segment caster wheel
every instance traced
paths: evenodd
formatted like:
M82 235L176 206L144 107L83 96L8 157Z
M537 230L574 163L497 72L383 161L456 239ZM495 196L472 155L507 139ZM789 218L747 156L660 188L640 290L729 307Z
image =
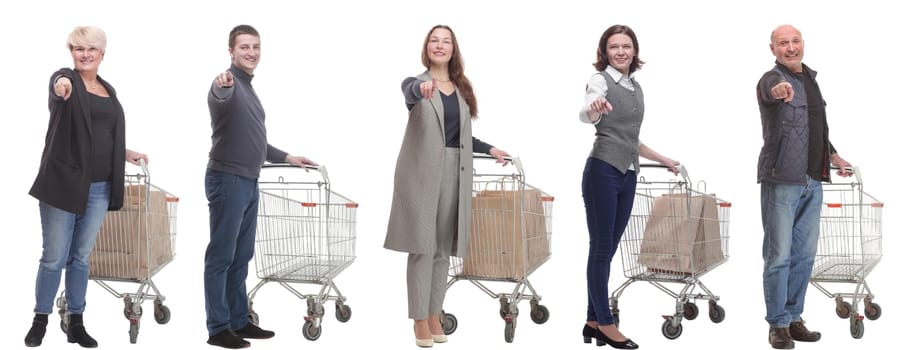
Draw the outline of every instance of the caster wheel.
M447 335L454 333L458 326L458 322L456 317L452 314L448 313L444 313L442 319L441 318L442 327L444 334Z
M537 305L536 307L532 309L530 314L531 320L537 324L543 324L548 321L550 315L549 311L546 306L541 305Z
M317 340L320 336L322 330L320 326L318 327L314 326L313 321L306 321L302 329L303 336L308 340L313 340L311 341Z
M876 320L881 316L882 310L880 305L876 303L872 303L868 305L871 307L865 307L865 314L868 319L872 320Z
M340 305L336 304L335 316L338 321L343 323L349 321L352 315L352 309L347 305Z
M682 326L680 323L676 326L673 326L670 319L666 319L662 326L662 334L668 339L672 340L676 339L681 336L682 330Z
M723 307L715 303L711 303L709 309L709 316L710 320L714 323L721 323L725 318L725 311Z
M699 314L699 309L697 305L696 304L691 302L686 302L688 303L683 304L682 311L683 309L683 317L688 320L693 320L697 318Z
M168 323L171 317L171 313L168 307L164 305L159 305L155 308L154 317L155 321L159 324L163 325Z

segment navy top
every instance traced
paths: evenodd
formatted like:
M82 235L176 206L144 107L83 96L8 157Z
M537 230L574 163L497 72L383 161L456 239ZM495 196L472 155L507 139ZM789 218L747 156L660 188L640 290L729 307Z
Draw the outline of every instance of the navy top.
M446 95L439 91L441 96L444 111L445 131L446 147L460 148L460 113L458 99L456 90L450 95ZM481 153L488 154L492 146L472 136L473 149L474 153Z

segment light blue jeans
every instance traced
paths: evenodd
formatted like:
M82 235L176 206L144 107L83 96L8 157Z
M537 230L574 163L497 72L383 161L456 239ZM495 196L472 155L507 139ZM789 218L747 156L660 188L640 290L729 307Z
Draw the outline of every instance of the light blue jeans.
M108 209L111 186L110 182L94 182L90 188L85 214L75 214L52 206L42 201L39 205L43 236L43 251L37 274L35 294L36 300L34 313L49 314L53 311L54 299L59 287L62 273L65 267L65 294L68 314L82 314L85 308L85 298L89 276L89 256L95 243L98 232Z
M778 184L765 182L761 184L761 204L764 234L763 249L764 268L763 277L764 299L766 307L766 321L774 328L788 327L791 322L800 320L804 307L804 301L816 254L819 232L819 224L823 193L821 183L807 176L807 185Z

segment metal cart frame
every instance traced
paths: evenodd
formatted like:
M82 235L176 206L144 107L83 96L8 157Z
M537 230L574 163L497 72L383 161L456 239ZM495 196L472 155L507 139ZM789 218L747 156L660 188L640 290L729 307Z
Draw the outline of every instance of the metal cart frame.
M473 199L470 247L465 257L451 257L450 277L446 289L461 280L469 281L490 297L499 300L499 316L505 321L504 336L506 342L512 343L515 333L519 301L528 300L531 308L530 318L537 324L544 324L549 318L549 310L538 302L542 299L529 280L530 275L550 258L552 226L552 208L554 197L526 183L523 166L519 158L507 158L518 172L507 174L486 174L473 171ZM452 334L457 329L457 319L453 314L442 311L441 323L445 334ZM501 282L514 283L514 287L508 292L496 293L482 282ZM474 160L496 159L488 156L474 155Z
M256 273L260 281L249 293L249 315L251 323L258 324L259 316L253 309L253 300L257 292L267 283L276 282L297 297L307 301L307 312L302 330L304 338L315 341L321 336L325 302L334 300L336 320L347 323L351 316L351 308L345 304L346 299L333 280L355 261L355 232L357 203L331 190L327 169L323 166L316 167L306 166L305 171L314 170L320 173L321 179L314 181L295 181L278 174L270 177L263 176L259 178L259 193L260 197L255 248ZM284 164L263 165L263 175L282 169L289 173L304 171L298 167ZM304 294L293 287L291 283L319 285L318 293Z

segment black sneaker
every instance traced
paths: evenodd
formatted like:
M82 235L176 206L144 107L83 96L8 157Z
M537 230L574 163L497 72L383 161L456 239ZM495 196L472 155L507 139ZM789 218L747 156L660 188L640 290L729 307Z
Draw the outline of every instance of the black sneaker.
M234 331L237 336L246 339L268 339L274 337L275 333L272 331L264 330L251 322L242 328Z
M207 343L211 345L231 349L235 349L246 348L250 346L249 342L236 335L233 331L225 330L209 337Z

